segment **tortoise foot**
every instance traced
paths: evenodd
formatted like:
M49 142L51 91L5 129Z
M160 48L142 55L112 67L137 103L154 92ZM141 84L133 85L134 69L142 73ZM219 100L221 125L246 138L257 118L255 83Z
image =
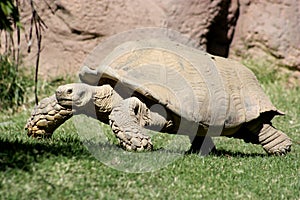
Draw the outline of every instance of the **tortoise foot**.
M143 129L142 128L126 130L122 130L118 127L116 125L112 119L110 122L112 124L110 124L112 128L114 133L118 139L119 143L120 146L124 149L128 151L136 151L153 150L153 145L150 137L142 133L143 131Z

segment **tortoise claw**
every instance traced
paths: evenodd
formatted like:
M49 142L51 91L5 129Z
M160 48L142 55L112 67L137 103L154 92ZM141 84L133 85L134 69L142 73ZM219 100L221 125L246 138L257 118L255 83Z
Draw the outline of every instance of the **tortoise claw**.
M274 149L270 149L268 152L269 155L283 156L287 154L287 153L291 151L291 146L292 144L289 140L289 143L284 146L280 148Z

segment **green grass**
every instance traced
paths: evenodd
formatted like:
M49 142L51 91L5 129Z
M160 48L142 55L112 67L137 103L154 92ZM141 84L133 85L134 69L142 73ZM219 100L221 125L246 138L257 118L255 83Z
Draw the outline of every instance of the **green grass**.
M0 109L3 110L3 109L7 110L9 109L14 110L14 108L21 105L28 100L26 98L26 93L29 93L28 89L34 86L33 78L32 78L27 74L24 73L24 68L18 70L16 65L8 56L4 56L0 54Z
M103 164L93 157L82 143L72 120L67 122L57 130L51 139L45 140L39 140L28 138L23 128L30 112L26 111L12 115L4 112L0 115L0 199L300 199L300 88L286 89L286 75L274 74L272 69L266 69L261 66L250 63L252 68L257 74L266 92L270 97L272 101L280 110L285 111L286 116L274 119L274 125L288 134L293 139L293 148L291 153L284 157L267 156L260 146L245 143L241 140L222 138L216 138L215 142L220 154L203 157L193 154L185 155L163 168L152 172L142 173L128 173L116 170ZM158 133L155 138L157 148L171 137ZM109 136L109 128L104 128L108 132L104 133Z

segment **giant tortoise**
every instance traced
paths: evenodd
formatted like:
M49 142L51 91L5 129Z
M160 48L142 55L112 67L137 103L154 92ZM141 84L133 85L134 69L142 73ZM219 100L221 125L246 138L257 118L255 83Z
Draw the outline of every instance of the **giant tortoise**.
M202 51L175 42L154 39L150 40L126 42L115 49L112 53L107 56L99 66L83 67L79 75L81 82L59 86L54 95L44 99L35 107L26 125L29 135L35 137L44 137L51 136L55 129L62 124L73 115L83 113L110 125L122 148L132 151L149 150L153 149L151 137L147 135L146 129L152 129L171 134L185 134L190 136L192 145L197 145L197 138L202 138L206 136L224 136L236 138L255 144L261 144L264 150L269 154L283 155L290 151L292 143L288 136L273 126L271 122L274 116L284 114L275 108L260 86L255 76L248 68L233 60L212 55Z

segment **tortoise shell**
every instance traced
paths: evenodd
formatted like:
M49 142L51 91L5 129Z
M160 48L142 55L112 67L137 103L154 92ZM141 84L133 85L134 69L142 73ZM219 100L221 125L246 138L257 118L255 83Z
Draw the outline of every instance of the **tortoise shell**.
M246 67L239 63L230 59L214 56L202 51L172 41L152 39L147 40L133 41L124 43L115 48L100 64L95 70L91 69L87 67L83 67L79 75L82 82L93 85L98 85L109 84L117 90L125 98L137 94L144 100L157 103L164 107L167 111L179 116L189 121L199 123L205 126L221 126L225 128L232 128L237 127L244 123L257 119L263 113L268 113L268 120L270 120L276 115L282 114L273 105L262 89L253 72Z

